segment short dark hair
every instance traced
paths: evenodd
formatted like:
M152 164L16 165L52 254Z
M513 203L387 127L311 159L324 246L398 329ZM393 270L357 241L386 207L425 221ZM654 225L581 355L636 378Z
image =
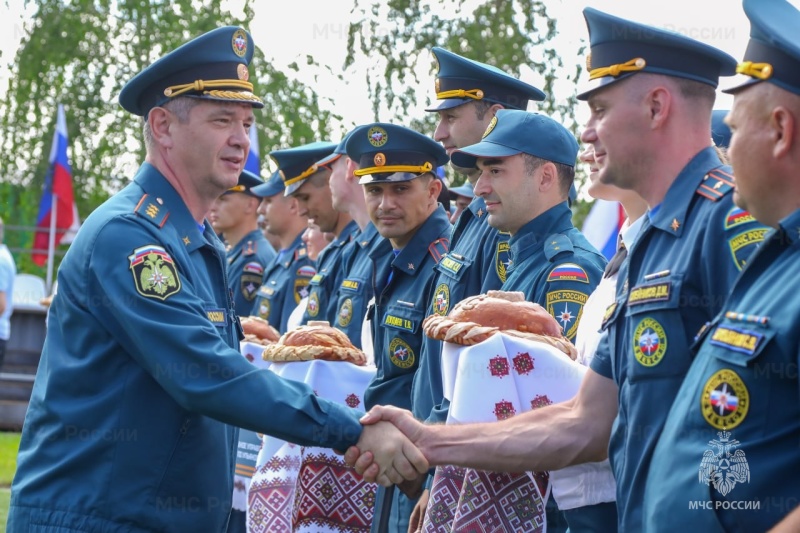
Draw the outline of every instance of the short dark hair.
M575 175L575 171L574 167L561 163L550 161L530 154L522 153L525 164L525 170L528 175L532 175L537 169L546 163L551 163L555 166L559 180L559 188L562 195L565 199L569 196L569 192L573 184Z
M485 116L488 111L494 104L494 103L484 100L476 100L475 103L476 118L479 120L484 120Z

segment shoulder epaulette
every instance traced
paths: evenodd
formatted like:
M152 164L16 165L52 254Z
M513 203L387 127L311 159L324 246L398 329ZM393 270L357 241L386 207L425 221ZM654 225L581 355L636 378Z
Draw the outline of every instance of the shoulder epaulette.
M303 246L297 248L294 254L294 257L295 261L306 257L307 255L307 249Z
M150 195L144 194L136 206L134 212L157 227L162 228L166 222L169 216L169 211L163 207L162 202L160 198L151 199Z
M440 238L430 244L428 250L434 261L438 264L444 255L448 253L449 247L449 240L445 238Z
M564 252L573 253L574 251L573 244L567 236L562 234L553 234L546 239L544 247L544 253L547 259L552 262L556 256Z
M715 202L722 198L727 193L734 188L735 182L734 176L722 168L717 168L707 173L704 177L702 182L695 192L701 196L711 201Z
M257 243L251 240L248 240L245 244L245 245L242 252L244 256L248 256L253 255L256 253L257 249Z

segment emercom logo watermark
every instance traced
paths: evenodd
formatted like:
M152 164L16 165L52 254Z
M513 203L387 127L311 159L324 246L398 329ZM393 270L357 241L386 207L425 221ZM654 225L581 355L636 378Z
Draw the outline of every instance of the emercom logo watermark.
M722 431L717 433L719 438L708 442L709 449L704 451L699 470L698 477L700 483L713 486L722 496L727 496L738 484L750 482L750 470L744 450L739 448L740 442L732 437L731 432ZM760 508L760 501L750 501L718 500L712 501L690 500L689 509L715 510L720 509L749 509L756 510Z

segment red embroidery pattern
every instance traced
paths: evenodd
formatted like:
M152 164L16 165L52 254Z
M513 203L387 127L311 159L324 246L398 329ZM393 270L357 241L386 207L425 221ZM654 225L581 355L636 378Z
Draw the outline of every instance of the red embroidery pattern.
M512 403L504 400L496 403L493 412L498 420L503 420L514 416L516 412L514 407Z
M361 402L359 398L356 394L351 394L346 397L345 402L349 407L354 408L355 408L359 406Z
M489 369L492 375L496 377L503 377L509 375L509 367L508 362L506 358L502 356L498 356L493 358L489 362Z
M549 405L553 403L546 395L536 395L531 402L531 408L534 409L540 408Z
M526 375L534 370L534 360L528 352L522 352L517 354L513 359L514 368L518 374L522 375Z

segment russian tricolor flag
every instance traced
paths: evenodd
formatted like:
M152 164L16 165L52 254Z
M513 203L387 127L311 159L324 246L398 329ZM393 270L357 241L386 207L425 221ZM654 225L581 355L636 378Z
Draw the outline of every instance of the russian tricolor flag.
M610 260L616 252L617 238L621 227L626 217L623 207L620 203L597 199L594 203L583 224L582 232L594 247Z
M72 184L72 173L67 154L68 139L65 113L62 105L58 104L56 129L49 158L49 167L45 179L43 195L40 203L36 226L38 228L35 235L33 248L37 250L48 250L54 195L57 199L55 229L64 231L55 233L55 247L59 244L64 236L64 232L78 223L77 210L74 200ZM35 263L40 266L44 265L47 260L47 254L41 253L33 253L32 258Z
M245 165L244 169L258 176L261 176L260 162L257 129L255 124L252 124L249 132L250 138L250 150Z

